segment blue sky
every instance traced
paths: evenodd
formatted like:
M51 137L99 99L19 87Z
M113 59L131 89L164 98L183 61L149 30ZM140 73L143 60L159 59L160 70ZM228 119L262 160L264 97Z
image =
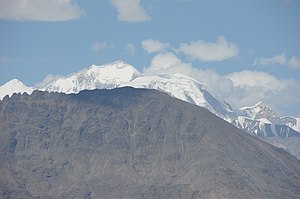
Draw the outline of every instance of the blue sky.
M283 114L300 115L300 109L300 28L300 0L230 0L226 1L218 0L89 0L55 0L18 0L12 1L0 0L0 86L14 77L30 86L41 85L44 78L53 79L61 75L67 75L83 69L93 64L105 64L120 59L133 65L147 76L162 73L185 73L206 84L235 106L249 106L259 101L263 101L278 111Z

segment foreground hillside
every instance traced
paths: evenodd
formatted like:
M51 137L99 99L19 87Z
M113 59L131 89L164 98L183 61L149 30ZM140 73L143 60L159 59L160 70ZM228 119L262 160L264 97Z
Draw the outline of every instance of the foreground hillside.
M282 150L265 143L254 137L241 132L236 128L203 108L181 101L159 91L128 88L86 91L70 95L35 91L30 95L15 95L11 98L6 97L0 103L0 190L4 198L93 198L279 198L297 198L300 194L300 161Z

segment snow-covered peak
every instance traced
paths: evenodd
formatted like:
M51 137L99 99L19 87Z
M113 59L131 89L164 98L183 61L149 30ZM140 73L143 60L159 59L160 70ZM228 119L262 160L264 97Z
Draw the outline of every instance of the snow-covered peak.
M265 118L271 121L278 120L279 118L277 114L268 106L262 102L258 102L258 103L251 107L247 107L241 108L240 109L243 113L242 115L246 116L252 119L260 119Z
M253 106L253 110L257 113L264 112L273 112L271 108L261 101L257 103Z
M1 100L7 95L11 96L10 97L15 93L19 93L23 94L25 92L29 94L31 94L33 92L34 88L26 86L22 82L17 79L13 79L4 84L5 85L0 86L0 100Z
M292 116L279 117L277 113L275 112L268 106L262 102L258 102L258 103L251 107L247 107L241 108L238 111L239 116L235 122L239 124L236 126L248 126L245 124L241 124L244 122L246 123L251 120L251 122L256 123L254 122L259 122L259 124L267 124L280 125L284 125L300 133L300 120L299 118L291 117ZM241 118L250 119L246 121L246 120L242 121Z
M53 92L76 93L82 90L90 90L98 88L107 88L109 89L118 87L121 85L129 82L135 78L141 75L137 69L123 61L115 61L114 63L108 64L97 66L99 65L93 65L89 67L89 68L79 72L67 77L61 78L53 82L46 86L45 90Z
M224 101L219 97L212 92L207 89L204 85L192 78L184 75L179 74L171 75L163 74L165 75L149 76L142 76L135 79L127 85L130 86L140 88L147 88L159 90L165 92L174 97L205 108L209 110L220 117L230 122L234 116L234 113L231 107Z
M141 75L139 71L131 65L123 61L119 60L112 63L103 65L92 65L85 73L87 75L94 77L106 79L119 80L123 82L127 82L130 81L136 77ZM85 74L83 73L85 72L81 73L79 71L79 74Z
M13 79L9 81L4 84L3 86L6 85L24 85L20 80L16 79Z
M256 111L259 111L259 109L266 107L270 108L268 106L261 101L257 102L254 106L245 107L239 108L243 110L252 109L256 109Z

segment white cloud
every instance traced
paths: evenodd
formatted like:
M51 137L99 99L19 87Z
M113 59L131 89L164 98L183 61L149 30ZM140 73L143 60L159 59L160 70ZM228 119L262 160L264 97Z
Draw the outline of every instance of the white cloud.
M52 22L59 21L65 21L69 20L76 19L83 15L82 9L75 3L71 0L0 0L0 18L4 19L22 21L48 21Z
M286 63L286 57L284 53L277 55L273 56L275 57L264 58L266 57L261 57L257 59L255 59L253 65L261 65L265 66L270 65L274 65L278 64L282 65Z
M118 19L119 21L132 22L138 22L149 21L152 19L151 18L147 13L141 6L140 4L140 0L110 0L110 1L115 8L117 9L118 15Z
M300 60L298 59L294 56L295 57L292 57L289 61L289 66L294 69L300 69Z
M105 42L94 42L91 46L91 50L95 52L96 53L98 53L104 50L108 49L112 49L114 46L112 44L108 44Z
M238 107L252 105L259 101L262 101L272 106L277 108L285 106L295 107L299 107L300 105L299 101L300 93L295 91L300 90L300 85L298 81L292 80L281 80L268 73L264 72L256 71L247 71L234 72L226 76L233 82L234 88L231 96L228 96L227 100L233 104Z
M234 85L234 86L241 87L245 87L249 86L253 87L254 86L258 86L262 88L268 88L268 89L272 87L274 89L279 89L281 84L280 85L280 81L275 77L269 74L269 73L257 71L243 70L245 71L230 73L227 77L233 81Z
M235 43L229 42L222 36L220 36L215 43L211 42L207 42L202 40L194 41L190 42L190 44L184 43L181 44L179 49L176 51L181 52L187 55L192 59L198 59L202 61L222 61L237 56L239 53L239 49L237 45Z
M174 74L178 73L192 77L212 89L228 102L234 107L250 106L255 104L259 101L262 101L269 105L279 110L285 108L300 107L300 103L298 99L300 99L300 93L295 91L300 90L300 83L294 80L281 80L266 72L254 71L250 71L246 70L232 73L224 76L212 70L203 70L195 67L190 63L186 63L179 59L175 54L168 52L164 53L160 53L154 56L149 67L143 70L145 75Z
M242 106L252 105L258 102L258 101L262 101L266 102L267 95L276 95L284 88L284 84L279 80L273 76L267 73L258 71L251 71L247 70L231 73L226 77L231 80L234 86L234 90L230 97L230 101L239 107Z
M130 43L125 47L125 51L129 54L127 55L133 56L135 54L136 48L134 44Z
M140 43L142 43L142 48L149 53L161 52L168 48L169 46L169 44L158 41L160 40L146 39L148 40L144 40Z
M35 84L35 87L38 88L43 88L49 84L50 83L64 76L60 75L56 75L50 74L46 76L42 81Z
M166 69L167 69L177 64L181 64L181 60L176 57L177 56L172 53L168 53L162 53L158 54L153 58L149 67L144 70L144 74L147 75L155 75L163 72L165 68Z

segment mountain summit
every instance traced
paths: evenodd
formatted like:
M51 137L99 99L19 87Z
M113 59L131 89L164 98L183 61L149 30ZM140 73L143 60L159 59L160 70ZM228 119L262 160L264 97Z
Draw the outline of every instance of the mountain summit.
M271 108L262 102L258 102L258 103L251 107L244 107L239 109L244 113L242 113L244 117L245 116L254 120L257 119L261 119L265 118L266 119L265 121L270 123L274 123L278 122L279 117L277 115Z
M105 88L114 88L119 87L129 82L135 78L142 75L132 66L123 61L116 61L112 63L99 66L95 65L90 66L88 69L81 71L70 76L58 79L46 86L44 89L50 92L77 93L82 90L89 90Z
M34 88L26 86L22 82L17 79L13 79L1 86L0 87L0 100L2 100L6 95L11 96L15 93L26 93L31 94L33 90L35 90Z

